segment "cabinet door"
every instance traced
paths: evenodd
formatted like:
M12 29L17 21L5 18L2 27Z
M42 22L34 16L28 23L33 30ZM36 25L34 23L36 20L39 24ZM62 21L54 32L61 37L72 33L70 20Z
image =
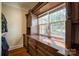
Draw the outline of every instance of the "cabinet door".
M29 54L33 56L36 56L36 49L35 49L31 46L29 44Z
M32 56L36 56L36 41L33 39L29 38L29 43L28 41L29 45L29 52Z
M27 27L30 27L31 25L32 20L31 22L32 19L30 11L27 15L26 13L27 25Z
M25 44L26 46L25 42L26 43L25 39L26 41L25 34L23 34L23 46L26 47Z
M23 45L28 51L28 43L29 37L26 36L26 34L23 34Z
M34 45L32 46L36 46L36 40L35 40L31 38L29 38L29 44Z
M66 47L67 49L71 49L72 41L73 37L72 39L72 27L71 20L67 20L66 23Z
M72 38L73 36L73 41L72 48L78 50L79 50L79 23L74 23L73 26L73 34Z
M77 2L72 4L75 5L73 7L75 8L72 8L72 14L73 14L75 15L72 15L73 21L73 23L79 23L79 3Z
M71 49L71 44L73 43L71 42L72 40L71 40L72 39L72 21L73 20L72 17L74 15L75 12L73 14L72 11L74 11L73 6L74 6L74 3L70 2L69 3L66 3L66 10L67 10L66 17L68 19L66 20L66 40L65 41L66 41L66 47L67 49ZM73 10L72 9L73 9ZM74 18L74 17L73 17Z

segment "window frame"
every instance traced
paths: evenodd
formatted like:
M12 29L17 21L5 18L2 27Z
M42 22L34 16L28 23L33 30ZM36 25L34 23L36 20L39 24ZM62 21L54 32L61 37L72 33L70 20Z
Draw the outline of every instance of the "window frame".
M67 8L65 7L66 4L64 3L54 8L54 9L52 9L38 16L38 19L41 17L43 17L43 16L48 14L48 19L49 19L49 22L48 22L48 28L50 29L48 30L48 35L38 34L43 36L46 36L50 38L54 37L54 38L63 39L59 37L54 37L54 36L51 36L51 28L50 28L51 26L50 26L52 22L50 23L50 15L52 13L63 9L63 8ZM39 29L39 20L37 20L38 21L38 29ZM63 22L66 22L66 20L63 20ZM60 21L56 21L56 22L60 22ZM46 25L44 24L44 25ZM62 22L62 21L61 22ZM39 30L38 31L39 31ZM39 32L38 33L39 33Z

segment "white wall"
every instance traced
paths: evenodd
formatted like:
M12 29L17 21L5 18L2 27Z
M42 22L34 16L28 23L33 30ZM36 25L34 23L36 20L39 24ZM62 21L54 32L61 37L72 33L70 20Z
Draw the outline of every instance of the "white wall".
M1 2L0 4L0 56L1 54Z
M26 22L26 18L25 15L27 13L23 10L19 8L15 8L20 5L16 5L16 7L14 7L9 4L8 5L2 4L2 12L5 16L7 20L8 25L7 23L8 29L7 38L7 42L8 42L10 49L8 50L12 50L18 48L23 47L23 41L22 36L24 32L25 34L26 29L26 25L25 27Z

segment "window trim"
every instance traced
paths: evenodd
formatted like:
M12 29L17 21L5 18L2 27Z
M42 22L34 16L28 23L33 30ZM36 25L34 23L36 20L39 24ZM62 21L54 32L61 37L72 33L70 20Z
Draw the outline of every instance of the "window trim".
M61 10L59 9L65 8L66 3L63 3L54 8L45 12L40 15L38 15L38 18L41 17L45 16L43 15L49 14L58 10Z
M49 14L53 13L53 12L56 12L56 11L60 10L66 7L65 6L66 4L64 3L38 16L38 19L41 17L45 16L45 15L48 15L48 19L50 19L50 17ZM39 32L38 33L39 35L46 36L46 37L53 38L54 36L51 36L50 32L52 31L50 30L50 24L53 23L53 22L50 23L50 20L49 21L48 23L45 23L45 24L39 24L39 20L37 20L38 21L38 24L39 24L38 26L38 29L39 29L39 25L45 25L46 24L47 25L48 24L48 28L49 28L49 30L48 30L49 32L48 32L48 35L39 34ZM54 37L59 39L64 39L59 37ZM61 22L64 22L65 20L63 20ZM60 21L56 21L56 22L60 22ZM38 30L39 31L39 30Z

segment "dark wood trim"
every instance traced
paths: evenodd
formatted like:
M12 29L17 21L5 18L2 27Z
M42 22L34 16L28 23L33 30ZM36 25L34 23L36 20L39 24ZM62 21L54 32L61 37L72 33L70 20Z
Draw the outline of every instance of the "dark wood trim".
M78 39L75 39L75 35L76 29L75 31L75 26L79 24L79 20L77 16L76 18L77 15L75 14L76 12L76 7L75 9L76 5L76 1L75 3L71 2L67 3L66 2L67 15L66 28L66 48L69 49L75 48L76 50L76 48L79 49L79 45L78 45L74 42ZM78 14L79 14L79 13L78 12Z
M36 6L32 8L31 12L33 12L33 13L38 10L42 7L48 3L49 2L39 2Z
M66 23L66 48L69 49L71 48L71 44L72 42L71 43L72 36L71 32L72 34L72 29L71 20L67 20Z
M72 48L73 36L73 28L72 24L73 20L73 11L72 13L73 9L72 10L73 6L73 3L72 2L68 2L67 4L66 2L66 8L67 14L66 12L67 16L66 19L67 17L66 24L66 47L67 49L71 49Z
M48 9L43 11L43 12L38 14L38 15L43 14L43 13L48 11L64 3L60 3Z
M42 2L38 3L34 8L32 8L31 12L36 15L38 16L39 15L43 13L56 7L62 4L63 3L65 2Z

